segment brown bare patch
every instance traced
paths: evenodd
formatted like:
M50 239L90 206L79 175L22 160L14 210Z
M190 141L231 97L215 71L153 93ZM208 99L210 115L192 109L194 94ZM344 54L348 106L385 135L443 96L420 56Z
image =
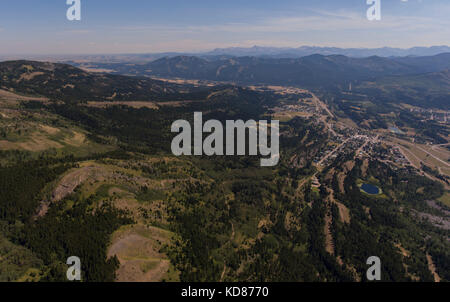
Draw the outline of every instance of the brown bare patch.
M344 172L340 172L337 177L338 181L338 184L340 193L345 193L344 183L346 176L346 175Z
M112 243L108 250L108 257L118 256L120 266L116 273L116 280L119 282L155 282L160 281L166 276L170 266L170 263L166 255L159 252L162 245L169 243L169 236L166 231L153 227L145 227L141 225L135 225L124 230L120 230L113 235Z
M32 72L30 73L23 73L16 82L20 82L24 80L28 81L29 80L33 79L35 77L40 75L44 75L44 73L42 72Z
M369 162L368 159L364 159L364 160L361 166L361 173L362 177L366 177L367 175L367 171Z
M348 208L343 204L335 200L334 202L337 206L338 207L341 221L348 224L349 222L350 224L350 212Z
M46 137L39 134L33 134L31 138L24 142L12 142L5 140L0 140L0 149L5 150L23 150L35 152L42 151L53 148L58 149L63 148L63 146L57 142L51 140Z
M160 108L156 104L152 102L138 101L132 101L128 102L122 101L117 101L111 102L113 101L102 102L92 101L87 103L87 106L90 107L101 108L105 108L109 106L114 106L123 105L138 109L141 108L145 108L156 109Z
M36 97L19 95L13 92L14 91L9 91L0 89L0 99L10 100L21 101L28 101L32 100L39 101L48 101L48 99L46 98L40 97Z
M426 256L428 264L428 267L434 278L435 283L436 282L440 282L441 280L440 276L438 274L437 275L436 268L432 259L431 254L430 256L427 252Z
M337 205L341 222L346 223L350 223L350 212L348 208L343 204L334 198L334 193L333 189L329 188L329 201Z
M72 171L65 175L54 190L52 194L52 201L58 201L69 195L73 193L76 187L77 187L88 179L93 178L98 180L100 175L104 173L100 167L92 166L86 166Z
M54 135L60 132L61 131L57 128L52 127L47 125L40 125L41 129L47 133L53 135Z
M87 66L85 67L80 68L84 71L92 73L110 73L115 72L115 70L109 69L96 68Z
M363 208L369 219L372 219L370 212L370 208L366 206L363 206Z
M73 134L74 135L70 138L65 138L64 141L67 144L77 147L82 146L86 139L86 136L82 133L74 131Z
M355 162L352 160L348 161L344 164L344 166L346 173L350 171L354 168Z

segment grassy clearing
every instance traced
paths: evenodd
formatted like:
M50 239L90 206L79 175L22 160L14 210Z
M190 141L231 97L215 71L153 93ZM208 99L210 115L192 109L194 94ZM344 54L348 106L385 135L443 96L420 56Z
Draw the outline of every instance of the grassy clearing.
M286 111L284 112L279 112L275 114L273 114L273 119L279 120L281 122L287 122L291 120L296 117L300 117L305 118L310 117L313 115L310 113L304 112Z
M137 193L136 198L139 202L150 202L160 200L164 200L166 196L164 192L160 190L148 189L145 187L144 189Z
M120 262L120 267L117 273L117 281L178 281L178 273L171 265L167 257L163 251L166 246L170 245L173 234L165 230L154 227L147 227L139 224L133 225L123 226L113 234L108 252L108 256L116 255Z
M448 192L445 192L443 196L438 199L438 201L442 202L442 203L448 207L450 207L450 192L446 191Z
M39 280L39 269L42 265L42 261L37 258L32 252L25 248L12 243L0 234L0 282L19 281L28 281L31 279L37 281Z
M403 146L410 160L412 160L416 167L420 167L422 163L450 177L449 167L445 165L445 161L447 164L450 157L450 153L446 149L435 146L421 145L417 144L413 144L407 141L398 139L393 140Z
M161 261L160 259L156 259L154 260L149 260L141 264L141 269L143 273L146 273L157 268Z
M82 157L94 154L104 153L115 150L116 146L104 145L91 141L88 137L89 133L71 122L51 113L40 110L31 110L22 108L20 105L14 105L0 100L0 150L7 151L14 151L19 150L34 153L38 156L43 153L50 156L59 157L73 155L76 157Z
M41 277L41 273L42 273L39 269L33 268L29 268L23 276L16 280L18 282L39 282Z

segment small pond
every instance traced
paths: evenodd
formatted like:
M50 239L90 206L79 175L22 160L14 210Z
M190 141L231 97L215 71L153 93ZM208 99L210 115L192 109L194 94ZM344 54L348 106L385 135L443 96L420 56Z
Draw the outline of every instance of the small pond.
M403 134L405 133L398 128L396 127L389 127L389 129L392 133L399 134Z
M365 193L373 195L376 195L380 193L380 189L376 186L369 184L363 184L362 183L361 188Z

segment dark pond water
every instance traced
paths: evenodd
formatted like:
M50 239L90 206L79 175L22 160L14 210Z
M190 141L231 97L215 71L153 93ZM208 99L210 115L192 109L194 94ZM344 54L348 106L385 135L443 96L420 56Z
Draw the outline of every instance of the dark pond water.
M396 127L389 127L389 130L394 133L397 134L403 134L405 133L398 128Z
M371 194L375 195L380 193L380 189L376 186L369 184L363 184L361 187L361 189L365 192L369 194Z

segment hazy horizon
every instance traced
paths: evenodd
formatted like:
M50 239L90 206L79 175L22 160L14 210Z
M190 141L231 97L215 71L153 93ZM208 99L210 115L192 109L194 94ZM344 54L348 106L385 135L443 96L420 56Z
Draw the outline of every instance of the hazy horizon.
M268 46L257 45L249 46L240 46L220 47L211 49L207 49L199 51L171 51L149 52L134 52L112 53L72 53L48 53L38 54L28 53L16 54L12 53L6 54L0 54L0 58L5 57L25 56L44 57L57 56L62 57L66 56L70 57L83 56L99 56L103 55L108 56L135 55L147 55L170 54L170 53L177 54L190 54L194 55L199 54L207 54L219 50L245 49L249 50L253 48L262 48L284 50L282 49L291 50L300 49L304 47L315 48L333 48L345 50L353 49L356 50L366 50L389 49L408 50L418 48L426 48L426 49L438 47L446 47L450 48L450 44L446 45L415 46L406 48L386 46L374 48L358 47L348 47L350 48L331 46L304 45L288 47Z
M65 1L42 1L37 4L32 0L12 1L4 0L0 5L0 55L29 55L132 54L174 52L203 52L217 48L262 46L267 47L299 47L303 45L313 45L319 47L360 48L374 48L389 47L398 48L427 47L435 45L447 45L450 34L450 3L438 0L381 0L381 21L367 21L366 12L369 7L365 0L323 1L300 0L262 1L251 0L245 1L230 0L225 3L201 0L187 2L179 0L144 2L111 0L81 1L81 21L68 21L66 17L68 6Z

